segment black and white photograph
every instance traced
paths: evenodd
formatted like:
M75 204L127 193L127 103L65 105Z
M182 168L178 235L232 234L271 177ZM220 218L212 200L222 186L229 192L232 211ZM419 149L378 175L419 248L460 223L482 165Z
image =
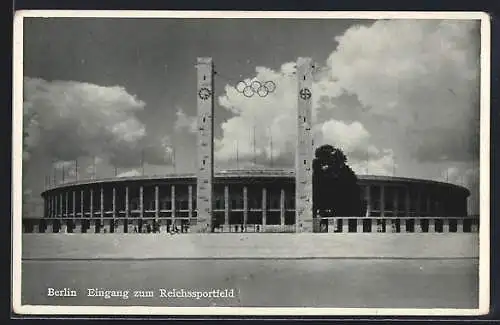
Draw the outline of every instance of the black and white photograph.
M20 315L259 315L481 315L489 312L490 143L489 96L490 43L489 16L479 12L263 12L213 11L20 11L14 19L13 146L13 311Z

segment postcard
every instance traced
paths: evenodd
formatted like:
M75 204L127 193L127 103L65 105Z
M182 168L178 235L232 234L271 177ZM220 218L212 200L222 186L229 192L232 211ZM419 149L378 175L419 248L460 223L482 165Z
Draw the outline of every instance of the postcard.
M489 174L489 126L490 24L488 14L477 12L355 12L123 11L28 11L17 12L14 25L13 182L13 311L19 315L223 315L227 316L348 315L481 315L489 312Z

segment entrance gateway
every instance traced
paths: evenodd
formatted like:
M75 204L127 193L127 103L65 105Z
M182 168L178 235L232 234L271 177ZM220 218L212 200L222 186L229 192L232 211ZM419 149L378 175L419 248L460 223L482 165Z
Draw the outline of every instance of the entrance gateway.
M199 57L197 61L197 167L196 175L197 179L197 187L196 198L198 214L196 224L191 225L192 232L211 232L213 228L213 201L214 159L214 65L211 57ZM296 66L297 90L297 128L295 166L295 232L313 232L312 172L313 148L312 121L312 77L313 67L311 58L298 58Z

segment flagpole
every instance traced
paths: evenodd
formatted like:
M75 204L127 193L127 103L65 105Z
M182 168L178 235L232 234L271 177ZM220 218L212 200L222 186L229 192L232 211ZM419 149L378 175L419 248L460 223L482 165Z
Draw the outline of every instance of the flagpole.
M271 167L273 167L273 149L272 134L272 130L270 127L269 131L270 129L270 153Z
M176 159L175 146L172 146L172 164L174 171L174 173L178 172L176 170Z
M54 162L52 162L52 169L53 181L53 185L55 186L57 182L56 174L56 170L54 164Z
M254 122L253 129L253 150L254 160L253 158L254 162L254 168L256 165L257 158L256 155L256 129L255 124Z
M141 152L141 171L143 177L144 175L144 149L142 149Z
M367 150L366 155L366 163L365 167L366 173L368 176L369 164L369 154Z
M239 144L237 139L236 141L236 157L237 171L239 168Z
M62 182L64 185L65 177L65 173L64 162L62 165Z
M75 179L77 182L79 178L78 165L78 158L76 158L75 161Z

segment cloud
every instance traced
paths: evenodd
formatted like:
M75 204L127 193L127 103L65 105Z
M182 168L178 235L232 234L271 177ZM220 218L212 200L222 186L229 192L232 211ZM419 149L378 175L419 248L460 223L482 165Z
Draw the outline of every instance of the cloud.
M318 145L325 144L331 144L343 150L347 154L356 150L361 147L365 147L370 137L370 135L363 125L359 122L345 123L341 121L330 120L321 124L322 143L318 143Z
M140 171L136 169L132 169L118 174L117 177L128 177L141 176L141 172Z
M446 20L401 20L378 20L371 25L351 27L335 39L337 46L331 53L325 63L315 63L313 87L313 130L316 147L327 142L345 150L352 168L359 173L390 175L402 165L413 161L412 166L428 163L466 164L478 159L479 141L479 23L472 21ZM219 163L233 163L237 154L240 161L257 161L268 166L271 157L282 165L293 166L296 131L296 68L294 62L286 62L277 70L257 66L254 75L248 76L246 82L272 80L276 85L276 91L263 98L256 96L248 98L237 91L234 85L226 85L224 94L219 98L219 104L234 116L221 124L222 135L216 140L216 157ZM467 179L459 180L474 193L479 179L477 173L461 167L458 173ZM431 171L415 170L412 175L431 175ZM477 196L471 194L471 206L477 205Z
M337 86L347 93L355 95L361 104L367 108L370 116L378 116L393 122L391 132L398 132L403 136L412 155L420 161L436 161L445 157L449 160L462 161L472 159L478 152L479 85L478 81L479 69L479 37L478 23L473 21L438 20L381 20L370 26L358 26L348 29L343 35L336 38L338 45L336 50L329 56L327 63L331 74L331 78L335 77Z
M187 116L185 112L180 108L178 108L176 112L176 118L175 127L174 125L176 131L186 130L191 133L196 133L197 124L197 120L196 116L192 117L193 116Z
M295 72L295 63L284 63L278 71L262 67L257 67L255 76L250 77L245 80L247 85L256 80L263 82L272 81L276 84L276 90L265 97L255 95L249 98L245 96L236 89L236 85L226 85L225 94L219 98L219 104L234 115L221 125L222 136L216 139L216 159L221 162L235 161L236 155L240 161L258 161L268 166L272 163L281 166L293 167L296 147L296 132L297 82ZM345 150L347 154L357 152L368 152L368 148L372 146L370 133L360 121L342 121L331 118L330 114L324 114L332 108L323 104L325 96L341 96L341 90L326 76L315 81L312 88L315 95L313 102L313 132L316 146L327 143L332 144Z
M92 84L69 81L47 81L42 79L25 77L24 82L24 130L26 134L25 149L27 159L31 158L34 152L40 152L46 157L57 160L73 160L79 157L103 154L118 162L122 160L121 153L136 149L136 144L145 136L145 128L135 114L143 110L145 103L127 93L123 87L104 87Z
M80 176L86 174L88 167L92 165L90 157L96 157L121 166L129 164L131 157L136 157L145 138L145 126L136 115L144 109L145 103L130 94L122 86L107 87L86 83L71 81L49 81L38 78L24 77L23 85L23 187L35 193L40 193L43 189L44 175L51 173L51 183L55 174L59 182L62 178L62 167L65 166L65 177L72 177L76 176L72 166L78 158ZM40 203L41 198L32 195L24 206L28 214L30 205Z

